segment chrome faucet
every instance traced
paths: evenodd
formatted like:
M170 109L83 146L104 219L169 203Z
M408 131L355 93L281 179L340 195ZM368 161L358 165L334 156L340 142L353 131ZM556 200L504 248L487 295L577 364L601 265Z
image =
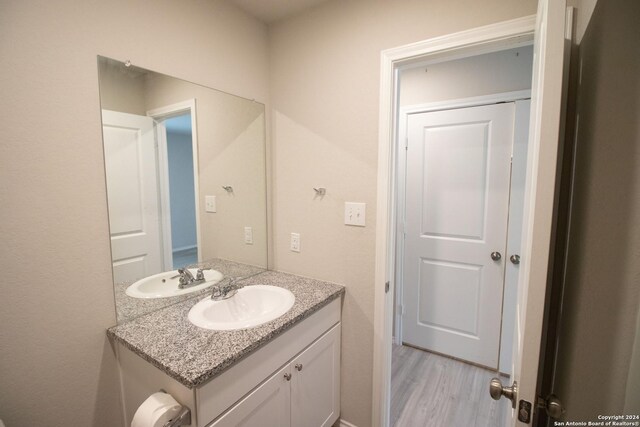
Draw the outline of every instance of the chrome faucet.
M203 271L210 268L199 268L198 267L195 278L188 268L178 268L179 278L179 283L178 288L182 289L200 284L205 282L205 279Z
M238 284L239 278L234 278L228 277L223 279L220 283L213 286L213 291L210 299L217 301L222 300L230 298L236 294L238 290L244 287L246 285Z

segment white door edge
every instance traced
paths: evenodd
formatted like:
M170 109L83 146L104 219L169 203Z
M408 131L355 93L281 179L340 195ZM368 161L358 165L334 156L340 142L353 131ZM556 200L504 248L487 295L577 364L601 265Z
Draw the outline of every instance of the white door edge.
M372 422L374 427L385 427L389 425L390 403L391 351L393 315L393 297L395 290L394 276L396 236L395 223L396 194L395 185L397 158L397 124L398 71L399 67L417 61L437 57L470 56L503 46L508 46L515 41L533 40L536 16L528 16L516 19L448 35L383 51L381 55L381 76L378 155L376 244L375 278L374 285L374 358L373 369ZM384 292L386 281L390 282L389 293Z

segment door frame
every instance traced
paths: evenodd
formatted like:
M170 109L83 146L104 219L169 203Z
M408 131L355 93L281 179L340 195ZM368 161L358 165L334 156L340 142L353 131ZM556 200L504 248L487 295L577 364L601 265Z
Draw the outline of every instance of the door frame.
M473 107L495 104L503 102L513 102L521 100L530 99L532 90L512 91L480 96L411 105L399 108L398 129L398 141L404 141L407 137L407 122L410 114L414 114ZM404 243L403 239L397 239L395 246L395 255L396 261L394 275L394 293L396 304L394 329L393 336L395 344L400 345L402 341L402 318L403 310L397 310L398 305L403 306L404 275ZM396 180L396 198L395 202L396 216L395 233L399 236L403 234L405 225L402 220L405 216L406 200L405 191L406 185L405 176L407 155L399 155L397 159Z
M191 117L193 165L196 232L197 256L198 263L202 261L201 238L200 233L199 184L198 180L199 174L199 164L197 136L196 103L195 98L146 111L146 115L152 117L155 121L160 122L172 117L189 113ZM157 132L158 152L158 163L160 194L160 203L162 212L161 221L163 248L163 255L166 271L169 264L173 270L172 258L171 221L168 170L168 162L166 130L163 126L157 126L161 131Z
M439 37L386 50L381 52L381 72L378 159L377 196L376 251L374 293L374 342L372 416L373 426L385 427L389 424L390 404L391 353L392 347L393 297L395 293L396 239L397 178L398 124L399 68L416 64L423 65L446 61L528 45L532 43L534 36L536 16L532 15Z

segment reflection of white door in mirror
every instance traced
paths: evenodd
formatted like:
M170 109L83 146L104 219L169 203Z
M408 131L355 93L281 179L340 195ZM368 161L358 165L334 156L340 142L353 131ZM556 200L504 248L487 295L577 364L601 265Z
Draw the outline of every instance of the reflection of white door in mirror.
M161 253L162 243L160 232L158 197L157 168L153 118L106 110L102 111L107 189L114 279L116 283L135 280L163 270Z

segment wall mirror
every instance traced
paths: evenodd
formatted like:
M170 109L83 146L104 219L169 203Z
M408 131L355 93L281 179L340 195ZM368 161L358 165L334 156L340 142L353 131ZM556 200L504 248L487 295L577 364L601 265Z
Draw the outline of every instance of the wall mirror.
M241 277L255 274L267 268L265 108L263 104L105 57L98 57L99 78L106 178L114 285L118 323L200 294L224 277ZM194 282L184 278L191 273ZM202 273L197 280L199 267Z

